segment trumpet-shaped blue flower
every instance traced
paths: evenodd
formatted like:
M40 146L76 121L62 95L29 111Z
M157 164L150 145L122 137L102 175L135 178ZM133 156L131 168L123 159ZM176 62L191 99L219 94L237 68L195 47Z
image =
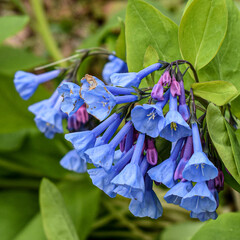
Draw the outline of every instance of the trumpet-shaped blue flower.
M155 71L160 69L163 66L159 63L156 63L144 69L137 73L133 72L127 73L115 73L110 76L111 83L115 86L130 87L135 86L133 87L138 87L142 79L144 78L151 73Z
M208 211L209 212L214 212L216 209L217 205L216 201L214 197L208 188L206 184L206 182L198 182L200 183L196 183L196 184L188 194L183 197L180 206L182 207L197 214L200 213Z
M206 221L210 219L211 219L215 220L218 216L216 212L217 211L211 212L206 211L206 212L199 213L197 214L193 212L190 213L190 217L193 218L197 218L202 222Z
M130 163L125 166L124 168L111 182L119 187L114 190L114 193L115 192L126 197L129 197L133 199L139 200L141 201L143 197L143 194L145 190L144 179L142 171L139 164L140 164L142 149L144 144L145 136L144 134L140 134L138 138L134 152Z
M20 95L24 100L27 100L33 95L37 88L39 84L43 83L55 78L60 74L61 70L54 70L49 72L37 75L30 73L22 71L18 71L15 73L14 82L16 89Z
M174 142L181 138L189 136L191 136L191 129L185 121L181 115L177 110L177 97L173 97L171 93L170 96L169 111L167 114L165 119L166 119L164 128L161 130L160 135L162 137L172 142Z
M218 171L217 169L207 157L205 153L202 150L201 140L199 134L198 127L196 123L193 123L192 126L193 141L194 149L194 153L188 162L183 171L183 178L188 179L186 180L197 182L206 181L212 179L213 179L218 176Z
M106 172L103 168L100 167L93 169L88 170L89 175L92 180L93 184L103 191L112 198L116 196L116 193L112 191L116 188L115 184L111 183L111 181L124 167L130 160L132 156L134 148L133 147L115 164L117 165L113 166L110 172Z
M183 139L180 139L175 146L169 158L158 165L152 168L148 171L148 175L149 175L151 179L157 182L162 183L169 188L172 188L176 183L176 181L174 179L174 174L176 167L177 163L176 162L178 156L181 148L182 147Z
M83 173L87 171L87 166L86 161L82 158L80 158L76 150L72 150L66 154L62 159L60 162L61 166L68 170L80 173Z
M78 110L84 103L83 99L80 96L80 86L77 85L77 84L70 82L63 82L58 88L59 95L60 93L63 98L63 101L61 105L61 109L62 111L70 116L72 116L75 112L79 111Z
M112 167L114 158L115 150L118 145L130 129L131 127L131 121L124 125L124 126L112 140L109 144L106 144L95 147L89 148L85 153L87 159L90 159L87 161L91 161L95 166L99 167L99 166L103 168L107 171L109 171Z
M105 64L104 68L103 69L102 74L104 81L108 84L110 84L110 76L115 73L126 73L128 72L128 68L126 63L124 61L117 57L113 55L108 56L109 62Z
M70 133L65 135L65 139L71 142L78 153L80 157L83 157L84 156L84 152L88 149L94 147L96 140L97 137L113 122L117 119L120 118L118 114L113 114L107 119L95 128L93 130L89 131L78 132Z
M134 199L132 199L130 204L129 207L130 212L135 216L140 217L149 217L155 219L156 219L162 216L163 210L162 206L154 191L152 189L152 180L146 174L145 179L145 188L146 190L144 194L143 201L141 202Z
M171 203L176 205L180 205L182 198L190 192L193 187L191 182L185 181L181 181L174 186L165 194L164 199L165 199L167 203Z
M164 96L164 100L154 105L152 104L143 104L143 106L139 105L135 106L131 112L131 116L135 129L150 136L154 138L158 137L160 132L164 126L165 124L165 119L163 115L162 108L164 107L168 100L169 96L169 90Z

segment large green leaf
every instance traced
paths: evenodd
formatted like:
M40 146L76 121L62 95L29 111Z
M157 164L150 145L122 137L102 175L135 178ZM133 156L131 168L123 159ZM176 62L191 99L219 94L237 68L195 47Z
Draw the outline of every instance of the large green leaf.
M188 7L183 16L180 24L179 31L179 41L181 52L184 58L193 64L196 69L199 70L211 61L217 53L222 43L226 33L227 29L227 10L225 0L194 0Z
M226 125L226 121L222 115L221 112L218 107L217 107L212 103L208 105L206 119L207 117L207 125L210 136L213 143L221 159L228 170L237 182L240 184L240 176L237 169L237 165L235 161L236 161L233 150L233 145L232 147L231 141L229 137L228 132Z
M158 55L161 60L169 61L173 61L179 58L180 54L178 44L178 29L177 25L155 8L147 3L140 0L130 0L128 3L126 18L126 33L127 55L127 60L129 71L134 72L141 70L143 68L144 56L147 48L151 45L157 51Z
M47 179L43 179L40 188L40 205L41 211L44 230L48 240L55 240L59 239L64 240L78 240L77 232L67 210L63 199L59 191L56 186Z
M177 239L180 240L190 240L193 235L203 226L203 223L199 222L183 222L185 223L175 224L166 228L161 235L160 240L176 240L176 236L178 236Z
M0 194L0 232L1 240L12 240L22 229L31 219L36 213L38 210L38 203L37 194L27 191L12 190L10 191L2 191Z
M124 21L120 18L119 19L121 27L121 31L116 42L116 53L117 57L121 58L124 61L126 61L126 46L125 29L125 25Z
M46 59L39 57L28 51L23 49L14 48L7 46L1 46L0 49L0 74L8 75L9 76L13 76L16 71L21 70L27 70L42 64L46 62Z
M239 59L240 45L238 39L240 39L240 13L232 0L226 0L228 12L228 26L226 35L221 47L214 59L206 66L198 72L200 80L205 81L213 80L217 79L222 80L229 81L234 84L237 89L240 90L240 57ZM213 46L209 47L209 51L210 50ZM216 28L219 24L215 24ZM217 2L219 1L214 1Z
M27 16L3 16L5 17L0 17L0 30L1 28L0 35L0 43L7 38L15 34L19 31L26 25L29 20L29 17Z
M216 220L212 220L207 222L206 223L191 239L192 240L211 240L215 239L220 240L224 240L229 239L234 240L238 240L240 235L240 230L239 226L240 218L240 214L239 212L237 213L226 213L219 216Z
M91 183L90 183L88 178L84 178L84 181L80 182L65 182L61 184L59 188L62 193L67 208L72 219L78 234L79 238L82 240L86 239L87 236L90 232L93 224L97 215L99 207L100 195L101 192Z
M234 115L239 119L240 119L240 96L238 96L238 97L234 99L231 103L231 110Z
M237 97L239 93L238 92L234 85L228 82L224 81L210 81L212 82L194 83L192 86L195 95L203 98L209 101L214 103L219 106L226 104L232 100L233 98Z

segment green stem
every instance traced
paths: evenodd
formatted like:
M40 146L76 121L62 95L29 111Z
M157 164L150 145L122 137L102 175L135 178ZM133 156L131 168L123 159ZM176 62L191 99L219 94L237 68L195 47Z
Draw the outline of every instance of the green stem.
M51 55L55 61L62 59L63 57L57 46L56 42L54 39L49 27L45 13L43 7L42 1L40 0L30 0L31 6L35 15L36 20L36 24L33 25L40 34L44 42L46 47ZM62 65L60 66L65 67L66 65L66 63L63 62L59 64Z

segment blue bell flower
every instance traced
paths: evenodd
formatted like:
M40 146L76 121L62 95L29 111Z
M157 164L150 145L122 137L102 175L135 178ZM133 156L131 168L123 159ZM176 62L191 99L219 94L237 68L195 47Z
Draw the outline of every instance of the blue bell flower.
M155 71L160 69L163 66L159 63L156 63L144 69L137 73L133 72L127 73L115 73L110 76L111 84L112 82L113 86L132 87L138 87L142 79L144 78L151 73Z
M158 165L152 168L148 171L148 175L149 175L151 179L155 181L163 184L169 188L171 188L178 182L174 180L174 174L176 167L177 164L176 161L180 151L183 143L183 139L180 139L175 146L169 158Z
M184 196L190 192L193 187L191 182L185 181L181 181L174 186L165 194L164 198L167 203L171 203L176 205L180 205L181 201Z
M200 183L196 183L196 184L188 194L183 197L180 206L182 207L197 214L199 213L208 211L209 212L214 212L216 209L217 205L216 201L214 197L208 188L206 182L198 182Z
M163 210L162 206L154 191L152 189L152 180L146 174L145 179L145 188L146 190L144 194L143 201L138 201L134 199L131 200L129 207L130 212L135 216L140 217L149 217L153 219L156 219L162 216Z
M80 158L76 150L71 150L61 159L60 163L62 167L71 171L73 171L79 173L83 173L87 171L87 166L86 161L82 158Z
M100 124L97 127L90 131L86 131L70 133L65 135L65 139L71 142L78 153L80 157L84 157L84 152L88 149L94 147L96 140L97 137L108 127L116 120L120 118L120 117L118 114L114 113L114 114L110 116L110 117Z
M213 179L218 176L218 171L216 167L213 164L207 157L205 153L202 150L201 140L199 134L197 123L193 123L192 126L192 133L193 139L194 153L186 165L183 171L183 178L184 178L190 181L199 182L206 181L212 179Z
M193 218L197 218L202 222L206 221L210 219L211 219L215 220L218 216L216 212L217 211L211 212L205 211L207 212L202 212L197 214L193 212L190 213L190 217Z
M155 104L143 104L143 106L139 105L136 106L132 109L131 114L131 118L133 123L136 130L142 133L144 133L154 138L158 137L160 132L164 126L165 124L165 118L164 118L162 110L166 103L167 103L169 96L169 90L164 96L164 100L159 102L154 105Z
M110 77L113 73L126 73L128 72L128 68L126 63L124 61L117 57L113 55L108 56L109 62L106 63L103 69L102 74L104 80L107 84L111 84Z
M192 134L191 129L185 121L181 115L177 110L177 97L173 97L171 93L170 95L169 111L167 114L165 118L166 119L164 128L161 130L160 135L162 137L168 140L168 141L175 142L181 138L189 136Z
M30 73L22 71L18 71L15 73L14 80L15 87L17 91L24 100L27 100L33 95L37 88L39 84L46 82L55 78L60 74L62 70L58 69L60 70L55 70L45 73L37 75Z
M118 145L130 129L132 124L133 123L129 122L124 125L124 126L118 133L111 141L109 144L106 144L95 147L89 148L85 153L86 159L89 159L86 161L92 162L96 167L100 167L99 166L105 169L105 171L109 171L112 167L114 158L115 150Z
M116 188L115 184L111 183L111 181L125 166L130 160L132 156L134 148L132 146L132 149L131 149L117 162L115 166L113 166L110 172L106 172L103 168L100 167L92 169L89 169L88 172L92 180L93 184L103 191L112 198L116 196L116 193L112 191Z
M70 82L63 82L58 88L58 90L59 94L63 97L63 101L61 105L61 110L68 115L71 116L76 112L78 111L78 110L84 103L83 99L80 96L80 86L77 85L77 84Z
M140 163L143 145L144 145L145 135L143 134L139 134L139 135L133 155L130 163L125 166L124 168L111 182L117 186L119 186L119 188L117 188L113 191L115 192L126 197L129 197L133 199L139 200L143 198L143 194L145 190L144 178L140 167Z

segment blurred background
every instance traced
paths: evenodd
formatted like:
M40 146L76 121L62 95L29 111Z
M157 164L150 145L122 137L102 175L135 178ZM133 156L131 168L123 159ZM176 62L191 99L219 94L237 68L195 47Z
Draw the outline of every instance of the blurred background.
M0 128L0 240L47 240L42 226L41 203L39 205L39 186L43 177L47 178L56 184L64 200L64 204L74 224L80 239L138 239L149 240L153 239L166 240L185 239L202 226L201 222L190 219L188 211L166 203L163 199L166 189L158 187L154 188L163 206L164 212L163 217L157 220L134 217L128 210L129 200L119 197L111 199L94 187L86 174L76 174L62 168L59 163L62 157L71 149L71 145L65 141L63 135L58 135L52 140L47 139L36 129L32 114L27 109L29 105L49 97L58 84L60 80L53 81L40 87L31 99L27 101L22 100L17 93L13 84L14 73L18 70L34 71L35 67L50 63L74 54L77 49L101 46L109 50L114 51L117 38L120 32L120 25L119 18L124 19L127 1L109 0L58 0L54 1L26 0L0 0L0 107L1 111ZM175 22L179 24L187 0L146 0ZM220 195L220 206L218 210L219 214L240 210L239 194L226 185L224 190ZM101 57L94 57L85 61L80 70L79 77L87 73L101 78L101 70L108 59ZM59 209L54 209L56 198L52 195L53 211L57 211L54 224L58 225L60 221L57 216ZM235 3L240 7L240 0ZM67 66L66 62L61 66ZM40 70L35 73L44 72Z

